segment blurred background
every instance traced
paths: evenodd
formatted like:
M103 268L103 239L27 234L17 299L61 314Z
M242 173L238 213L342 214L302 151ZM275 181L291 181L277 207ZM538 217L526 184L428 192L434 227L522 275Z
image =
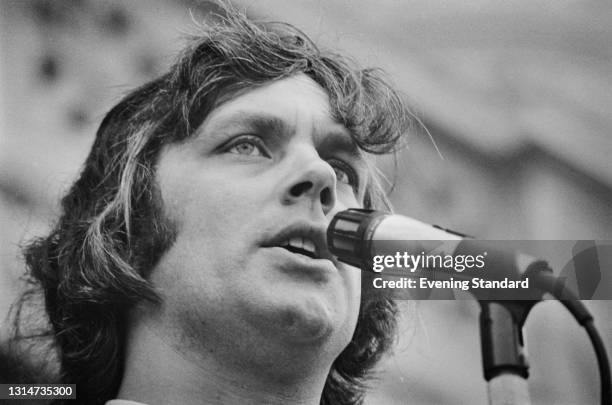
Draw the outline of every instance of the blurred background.
M320 44L353 55L362 65L384 67L435 141L439 153L426 130L414 130L409 147L394 159L380 159L396 187L391 197L398 212L483 238L496 239L612 239L612 3L604 0L404 1L321 1L242 0L233 2L255 17L292 22ZM207 12L208 5L186 0L87 1L1 0L0 5L0 339L6 339L5 314L19 290L18 278L23 271L19 248L27 239L45 232L58 214L58 200L77 175L104 113L130 89L156 76L173 61L186 36ZM449 404L486 403L486 385L482 377L477 302L459 301L406 303L401 338L395 352L384 363L367 404ZM589 404L598 402L599 382L595 359L585 334L555 301L537 304L526 325L527 348L531 365L530 392L534 404ZM588 301L610 352L612 339L612 301Z

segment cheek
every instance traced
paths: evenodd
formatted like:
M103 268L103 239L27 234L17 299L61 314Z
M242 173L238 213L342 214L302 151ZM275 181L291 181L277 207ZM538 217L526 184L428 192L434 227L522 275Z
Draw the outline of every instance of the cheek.
M245 221L244 213L255 212L255 207L251 206L239 191L239 187L232 187L225 182L214 179L208 179L199 177L189 181L178 182L165 187L163 197L165 214L177 224L178 230L194 237L219 238L234 228Z
M351 295L349 299L355 315L355 322L356 324L357 313L358 315L361 299L361 289L362 285L361 280L361 270L355 267L345 265L347 273L347 282L349 285L349 290Z
M337 202L338 208L342 209L347 208L363 208L364 204L365 194L363 191L360 191L356 194L353 188L347 187L337 187Z

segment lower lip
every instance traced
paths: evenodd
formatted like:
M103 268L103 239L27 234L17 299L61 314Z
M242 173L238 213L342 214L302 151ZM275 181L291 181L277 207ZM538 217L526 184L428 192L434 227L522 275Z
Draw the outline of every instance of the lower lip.
M265 249L271 252L281 260L283 267L286 266L299 271L305 271L321 273L324 272L333 272L338 271L331 260L325 259L318 259L297 253L294 253L282 247L267 247Z

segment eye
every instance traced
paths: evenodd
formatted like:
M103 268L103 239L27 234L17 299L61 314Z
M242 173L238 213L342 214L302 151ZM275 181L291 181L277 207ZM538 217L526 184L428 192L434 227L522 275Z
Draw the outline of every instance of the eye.
M237 138L232 141L227 147L226 152L245 156L260 157L269 157L263 142L259 137L250 135L245 135Z
M334 171L336 175L337 181L345 183L350 184L351 181L348 173L342 168L335 166L333 166Z
M328 161L328 162L332 167L336 176L337 181L349 185L356 191L359 185L359 180L355 170L349 165L345 162L337 159L333 159Z

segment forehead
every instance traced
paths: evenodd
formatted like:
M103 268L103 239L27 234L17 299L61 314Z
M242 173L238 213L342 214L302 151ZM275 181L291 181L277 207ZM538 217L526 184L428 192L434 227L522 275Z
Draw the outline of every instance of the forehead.
M322 87L309 77L303 74L300 74L269 83L259 87L251 88L242 91L221 102L217 107L213 109L201 126L213 131L217 126L222 128L233 124L237 125L245 121L257 124L266 124L276 130L294 131L298 129L307 129L314 135L319 135L323 138L331 136L342 139L344 143L353 143L349 131L340 123L333 118L328 95Z

